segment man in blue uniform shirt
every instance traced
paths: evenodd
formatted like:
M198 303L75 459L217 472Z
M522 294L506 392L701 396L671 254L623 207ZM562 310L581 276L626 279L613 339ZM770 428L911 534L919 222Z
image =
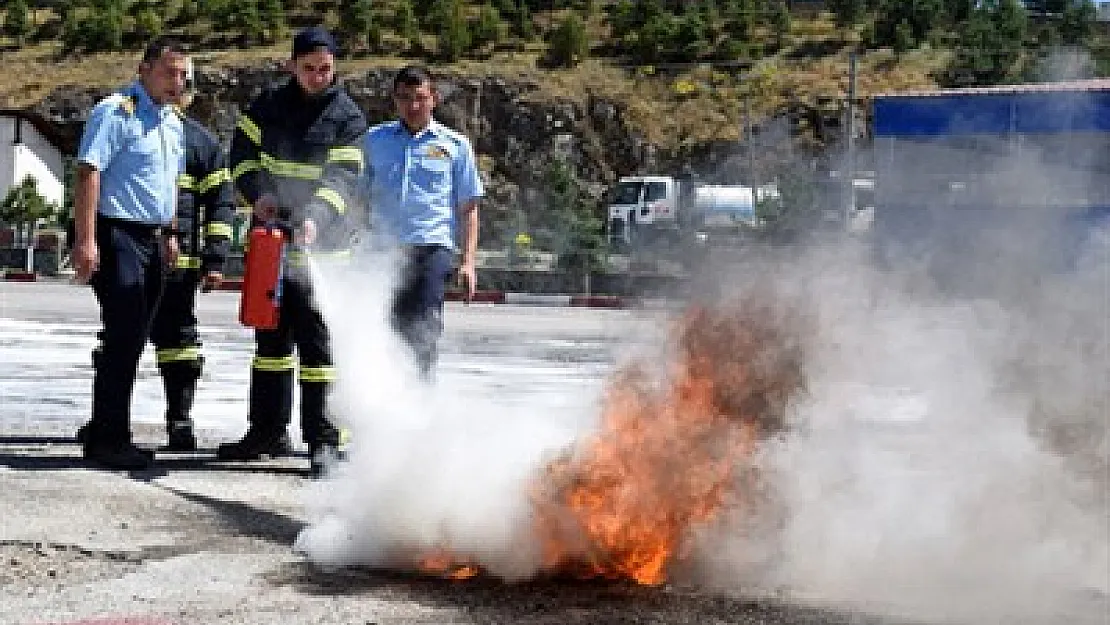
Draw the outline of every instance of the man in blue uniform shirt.
M177 177L182 170L185 141L182 121L172 105L185 88L188 58L182 45L170 39L158 38L145 49L136 79L122 91L100 101L89 114L79 147L75 195L75 241L72 260L78 279L90 283L100 306L103 326L100 345L94 352L94 371L92 417L80 436L85 458L108 468L139 469L149 467L154 454L133 446L130 429L130 407L137 365L148 337L164 284L166 264L176 262L177 243L171 228L174 219Z
M404 268L392 308L393 325L412 349L423 374L430 378L436 359L436 345L441 332L445 284L452 270L457 239L461 245L459 276L469 300L476 288L475 259L478 237L478 202L484 192L474 153L468 138L434 120L433 111L440 98L433 76L425 67L409 66L400 70L393 81L393 98L400 119L373 127L367 134L363 147L373 228L383 231L403 247Z

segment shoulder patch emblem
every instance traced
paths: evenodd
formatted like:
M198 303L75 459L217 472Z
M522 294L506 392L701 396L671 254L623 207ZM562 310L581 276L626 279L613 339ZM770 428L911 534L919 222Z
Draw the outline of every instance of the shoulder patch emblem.
M135 110L136 104L134 97L130 96L121 96L119 104L120 109L130 115L134 114Z

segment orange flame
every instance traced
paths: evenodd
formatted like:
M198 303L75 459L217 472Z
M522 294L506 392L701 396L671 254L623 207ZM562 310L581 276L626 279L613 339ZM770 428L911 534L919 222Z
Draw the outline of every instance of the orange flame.
M480 571L479 566L457 559L453 554L441 549L427 554L420 558L416 568L421 572L453 580L464 580L472 578L478 575Z
M801 350L790 340L796 319L752 297L726 309L695 308L682 317L674 330L677 356L667 375L657 380L644 365L626 367L610 382L603 406L599 434L550 464L532 491L537 534L542 542L544 568L547 573L585 578L627 579L646 585L665 583L671 566L688 555L692 531L719 518L723 511L757 505L758 476L752 461L761 438L783 428L786 402L802 387ZM480 566L441 548L419 558L419 570L452 579L468 579L480 573Z
M574 453L551 463L535 497L538 531L544 542L546 568L587 577L626 578L648 586L666 582L669 566L686 555L692 530L716 519L723 510L746 503L744 469L749 467L761 436L781 427L786 399L801 386L800 354L789 345L782 318L771 310L748 302L732 311L693 310L682 319L677 329L678 357L670 373L660 384L642 367L627 367L610 385L603 410L600 433Z

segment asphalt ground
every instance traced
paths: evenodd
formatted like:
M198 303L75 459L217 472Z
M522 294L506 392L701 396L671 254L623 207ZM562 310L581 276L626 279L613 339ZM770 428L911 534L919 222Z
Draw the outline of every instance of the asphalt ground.
M200 298L199 313L213 367L202 384L201 451L161 457L153 470L132 473L92 469L83 462L71 432L87 415L89 379L88 349L94 341L98 311L86 288L56 283L0 284L0 624L265 624L278 623L357 624L508 623L534 624L659 623L778 625L890 624L907 622L822 606L782 589L755 589L725 594L681 586L643 587L628 583L550 579L508 584L483 576L460 582L394 570L316 567L290 548L308 521L304 504L306 458L256 463L216 463L213 458L214 445L243 428L245 364L250 356L250 335L236 325L236 293L214 293ZM476 395L500 393L555 413L595 392L618 353L661 319L654 313L584 309L451 305L447 309L443 383L464 386ZM147 356L137 390L135 436L141 444L159 443L157 378Z

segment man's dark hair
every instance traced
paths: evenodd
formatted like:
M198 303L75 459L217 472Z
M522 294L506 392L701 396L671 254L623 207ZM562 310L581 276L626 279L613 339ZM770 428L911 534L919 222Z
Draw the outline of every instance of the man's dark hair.
M189 52L186 46L181 40L167 36L159 36L148 43L144 50L142 58L142 62L147 64L155 62L168 52L179 54L188 54Z
M404 67L397 72L393 82L393 88L395 92L402 85L410 87L418 87L423 84L427 83L434 89L436 86L435 79L431 72L427 67L419 65L410 65Z

